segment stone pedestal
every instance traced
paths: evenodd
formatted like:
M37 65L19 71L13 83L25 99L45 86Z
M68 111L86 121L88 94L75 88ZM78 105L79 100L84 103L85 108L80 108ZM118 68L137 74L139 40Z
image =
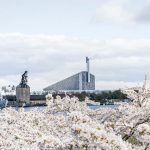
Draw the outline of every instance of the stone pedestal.
M28 104L30 103L30 88L27 84L25 87L23 87L20 85L19 84L16 88L16 99L18 104L19 102L19 105Z

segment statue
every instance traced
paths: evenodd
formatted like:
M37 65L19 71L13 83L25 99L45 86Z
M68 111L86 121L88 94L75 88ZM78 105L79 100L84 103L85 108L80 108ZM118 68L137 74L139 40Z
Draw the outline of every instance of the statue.
M27 74L28 72L26 70L22 76L20 85L22 86L26 86L27 84L27 76L28 78Z
M21 82L20 83L16 88L16 106L23 106L25 104L29 104L30 102L30 88L27 84L28 79L27 81L28 76L27 73L29 72L25 71L22 75Z

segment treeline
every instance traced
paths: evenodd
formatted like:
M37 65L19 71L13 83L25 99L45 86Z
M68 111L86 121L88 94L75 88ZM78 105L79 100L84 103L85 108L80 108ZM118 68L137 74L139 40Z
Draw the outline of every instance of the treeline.
M97 94L93 93L89 95L89 97L90 99L95 101L98 102L102 100L107 100L105 99L110 100L111 99L122 100L127 98L126 95L121 92L121 90L118 90L114 91L102 91L101 93Z
M114 100L116 99L116 101L119 100L119 101L122 100L127 99L126 95L121 92L120 90L115 90L117 91L101 91L103 92L96 94L98 93L89 93L85 92L79 93L68 93L66 94L70 97L74 97L74 96L79 98L80 101L84 101L87 96L90 100L92 100L98 102L108 99L107 100L115 99ZM61 94L56 93L52 95L55 99L58 94L61 98L63 98L67 95L63 93Z

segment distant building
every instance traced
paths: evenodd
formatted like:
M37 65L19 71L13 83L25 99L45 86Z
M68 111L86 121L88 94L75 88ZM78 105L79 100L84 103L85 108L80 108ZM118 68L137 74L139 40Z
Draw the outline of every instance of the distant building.
M87 71L83 71L76 74L63 80L49 86L43 89L45 91L82 91L95 90L95 76L92 74L90 74L89 59L90 58L86 57Z
M6 86L2 86L1 91L0 89L1 92L2 97L4 95L15 95L15 93L16 87L13 85L10 85Z

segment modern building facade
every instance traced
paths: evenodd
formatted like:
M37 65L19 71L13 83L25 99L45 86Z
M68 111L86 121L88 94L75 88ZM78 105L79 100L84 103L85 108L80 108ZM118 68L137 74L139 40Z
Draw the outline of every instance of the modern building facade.
M43 89L45 91L78 91L76 90L81 91L95 90L95 76L92 74L90 74L89 59L90 58L86 57L87 71L83 71L76 74L63 80L49 86Z

